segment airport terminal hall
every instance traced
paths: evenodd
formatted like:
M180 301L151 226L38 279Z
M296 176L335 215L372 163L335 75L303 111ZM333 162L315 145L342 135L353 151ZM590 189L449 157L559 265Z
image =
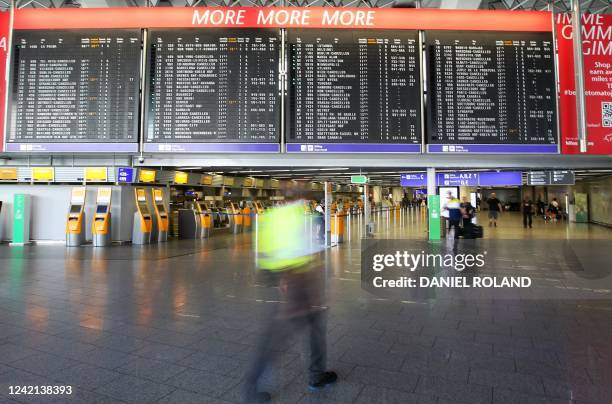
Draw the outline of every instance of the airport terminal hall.
M118 404L122 403L199 404L612 404L612 0L0 0L0 404L31 403Z

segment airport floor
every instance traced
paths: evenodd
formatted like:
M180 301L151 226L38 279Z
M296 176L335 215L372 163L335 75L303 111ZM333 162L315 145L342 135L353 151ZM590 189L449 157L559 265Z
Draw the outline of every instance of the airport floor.
M263 384L279 403L603 403L612 402L612 270L611 229L602 226L536 222L533 229L523 229L518 214L503 215L497 228L485 228L485 239L468 244L444 240L435 248L478 251L488 250L491 263L485 270L494 274L531 275L535 285L531 290L504 291L490 290L470 294L441 291L397 298L373 295L361 288L361 220L351 220L350 238L326 252L326 291L328 298L328 366L339 374L339 383L316 393L306 390L308 359L302 335L288 340L277 362L267 371ZM272 308L279 303L276 290L256 282L251 234L217 235L202 241L172 241L161 246L115 246L103 250L45 245L22 247L0 246L0 403L28 402L131 403L238 403L243 379ZM377 219L376 239L395 238L408 248L425 246L424 220L414 212L395 219L382 216ZM72 396L10 396L8 388L17 385L72 385Z

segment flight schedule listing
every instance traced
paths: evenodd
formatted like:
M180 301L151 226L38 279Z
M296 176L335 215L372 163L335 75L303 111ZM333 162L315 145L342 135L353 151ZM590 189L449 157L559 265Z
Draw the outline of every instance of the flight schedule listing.
M96 143L100 146L90 150L104 150L108 144L131 143L136 145L138 141L141 40L140 30L85 31L47 31L15 31L13 43L12 109L10 115L9 143L39 143L43 144L74 143Z
M427 31L426 38L429 65L428 80L430 87L428 144L471 145L553 145L552 150L556 150L557 136L556 98L554 62L554 42L550 33L518 33L492 32L476 33Z
M278 30L258 29L210 29L206 30L154 30L150 32L150 44L148 106L146 141L150 143L202 143L209 142L232 143L266 143L279 141L279 67L280 35Z
M417 31L365 30L329 30L288 30L289 56L289 89L287 123L289 143L336 143L421 144L421 109L419 41Z

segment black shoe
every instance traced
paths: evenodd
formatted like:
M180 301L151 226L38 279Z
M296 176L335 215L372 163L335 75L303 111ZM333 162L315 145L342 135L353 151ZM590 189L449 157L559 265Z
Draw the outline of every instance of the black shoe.
M312 391L316 391L321 389L328 385L335 383L337 380L337 374L332 371L322 373L319 377L318 377L316 381L309 383L309 389Z

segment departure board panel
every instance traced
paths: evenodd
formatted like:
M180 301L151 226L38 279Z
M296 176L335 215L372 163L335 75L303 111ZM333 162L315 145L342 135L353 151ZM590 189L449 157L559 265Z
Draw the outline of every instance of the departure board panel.
M419 40L417 31L367 30L288 30L289 82L286 122L287 152L421 152L421 102Z
M139 106L141 46L141 30L83 30L75 31L33 30L29 31L15 31L13 39L12 97L7 151L60 151L73 152L86 151L133 152L138 150Z
M428 152L479 152L558 153L554 55L554 43L551 33L463 32L441 31L426 31L426 38L428 65L429 102L428 115Z
M243 151L248 152L279 151L280 129L279 61L280 57L280 30L262 29L207 29L203 30L152 30L149 34L149 54L147 106L147 122L145 151Z

